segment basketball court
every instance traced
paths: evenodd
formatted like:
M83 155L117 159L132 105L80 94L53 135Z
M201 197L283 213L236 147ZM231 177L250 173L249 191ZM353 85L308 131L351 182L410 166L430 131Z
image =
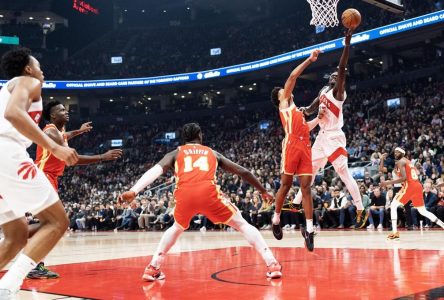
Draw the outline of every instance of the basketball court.
M442 299L444 292L444 253L443 232L439 230L401 231L401 241L386 241L387 231L325 231L319 232L315 240L316 248L312 254L305 250L299 231L284 231L284 240L276 241L270 231L261 231L283 267L283 277L279 280L267 280L265 276L266 269L261 258L239 233L219 231L197 232L185 232L168 255L162 268L166 276L165 280L148 283L141 280L142 273L156 247L162 232L121 232L75 233L67 234L45 261L61 278L53 280L26 280L18 299L246 299Z

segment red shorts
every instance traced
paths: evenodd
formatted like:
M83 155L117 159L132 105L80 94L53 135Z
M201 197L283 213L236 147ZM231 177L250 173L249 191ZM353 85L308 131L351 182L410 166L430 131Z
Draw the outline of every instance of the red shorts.
M183 229L187 229L193 216L197 214L203 214L215 224L220 223L226 223L231 220L231 219L237 211L236 206L228 200L222 199L217 186L212 184L204 183L190 184L192 185L181 186L175 190L174 195L176 202L174 210L174 219Z
M413 206L418 207L424 206L423 193L423 189L422 185L418 182L414 183L416 182L410 183L406 182L401 189L395 196L394 200L396 200L400 202L405 205L411 199Z
M45 173L46 176L51 184L55 190L57 193L58 191L58 177L59 176L48 173Z
M297 176L306 175L312 175L312 171L313 169L312 164L311 145L309 140L302 139L298 136L294 136L290 135L285 138L282 143L282 150L281 173L288 175L299 175Z

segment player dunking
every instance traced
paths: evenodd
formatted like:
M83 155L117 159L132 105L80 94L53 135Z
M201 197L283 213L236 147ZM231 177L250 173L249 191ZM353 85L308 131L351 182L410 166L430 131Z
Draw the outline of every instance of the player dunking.
M2 154L0 161L0 222L4 235L4 239L0 244L0 270L23 249L21 253L5 275L0 280L0 299L15 299L15 296L28 272L35 267L37 262L47 255L63 235L68 227L69 221L57 194L42 171L36 167L26 150L33 142L51 151L55 156L64 161L69 165L75 164L78 159L76 151L67 147L59 145L42 132L37 124L40 120L42 112L41 90L44 79L39 62L32 56L29 49L19 48L8 52L3 56L1 64L6 76L10 79L2 88L0 92L0 147ZM39 218L41 225L32 238L28 240L28 228L24 217L26 212L31 212Z
M176 188L174 194L176 202L174 213L174 224L165 232L151 261L145 270L142 279L146 281L164 280L165 276L160 268L165 256L181 234L187 229L193 216L200 213L206 216L214 223L224 223L241 232L247 240L263 258L268 268L266 275L269 278L278 278L282 277L281 266L274 257L258 230L245 220L234 204L227 200L222 199L218 187L214 181L218 166L227 171L240 176L262 193L265 202L273 198L250 171L236 164L210 148L202 145L202 131L197 123L190 123L183 126L182 135L185 145L181 146L169 153L152 168L146 172L130 190L122 194L118 199L131 202L139 192L154 181L167 170L174 168L176 180Z
M79 130L65 132L65 127L69 120L69 115L63 104L57 101L52 101L46 105L43 114L44 119L50 122L43 130L45 134L49 136L53 141L60 145L64 146L68 146L68 140L83 133L92 131L91 122L83 124ZM59 159L55 156L47 149L38 145L37 150L35 163L40 170L42 170L52 185L54 190L58 192L58 177L63 175L65 167L65 162ZM121 149L115 149L102 154L89 156L87 155L79 155L79 159L76 165L85 165L97 163L104 161L109 161L119 159L122 155ZM26 277L30 279L38 279L59 278L58 274L47 269L42 261ZM30 225L30 236L38 228L39 224Z
M390 206L391 211L392 233L386 238L393 240L399 239L399 233L397 230L397 209L400 204L404 205L410 200L412 201L412 205L417 208L418 212L432 221L444 229L444 223L440 220L432 213L426 210L424 203L423 188L418 178L419 173L413 164L408 159L404 157L405 151L401 148L397 147L394 152L396 161L396 172L399 178L391 181L382 181L380 184L381 187L398 183L402 183L402 188L395 196Z
M295 87L297 79L309 65L317 60L320 50L314 50L309 57L292 71L285 84L284 88L276 87L272 90L271 100L274 105L279 108L280 118L285 131L285 137L282 143L281 180L281 185L276 195L276 199L275 212L272 221L273 233L276 239L281 240L283 235L280 223L280 215L284 200L288 193L293 183L294 174L298 176L300 183L306 220L306 228L301 230L308 250L313 252L314 246L313 217L313 205L311 197L310 185L312 181L311 150L311 145L309 131L316 126L318 121L314 120L307 125L304 115L302 111L298 110L293 101L294 97L292 93Z
M362 200L357 183L351 175L348 169L348 154L346 150L346 137L342 130L343 124L343 104L347 97L345 90L346 67L348 60L350 43L352 35L352 30L350 29L346 32L345 39L345 44L339 64L338 71L330 74L329 84L320 91L318 96L309 107L304 110L304 114L309 115L316 111L321 110L325 112L323 116L319 121L320 130L312 147L312 168L313 180L319 170L325 166L328 160L332 164L335 170L341 179L345 184L353 199L353 201L357 208L357 214L356 227L360 227L362 220L363 207ZM299 191L295 199L296 204L301 203L303 195Z

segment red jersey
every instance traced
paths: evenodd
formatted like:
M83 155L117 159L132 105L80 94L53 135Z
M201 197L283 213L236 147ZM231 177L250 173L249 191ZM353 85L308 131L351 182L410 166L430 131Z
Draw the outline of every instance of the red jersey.
M211 148L198 144L186 144L186 145L178 147L178 151L175 163L175 175L177 188L188 185L199 183L208 183L214 185L214 183L218 163L216 155Z
M406 185L407 184L411 186L421 184L419 181L418 176L419 173L413 164L413 163L408 160L409 159L404 158L405 162L406 162L405 166L406 176L407 177L406 182L403 183L403 185ZM399 169L397 169L396 172L399 178L400 176L401 178L401 173Z
M303 113L297 109L293 102L288 108L282 109L279 110L281 122L286 134L286 136L291 135L296 135L304 139L309 140L309 129L308 125L305 120Z
M55 176L59 176L63 175L64 170L65 166L65 161L60 160L47 150L38 145L37 147L35 164L46 174L49 174ZM55 128L63 138L65 146L69 145L68 144L67 139L63 132L60 132L54 124L47 124L43 130L45 132L51 128Z

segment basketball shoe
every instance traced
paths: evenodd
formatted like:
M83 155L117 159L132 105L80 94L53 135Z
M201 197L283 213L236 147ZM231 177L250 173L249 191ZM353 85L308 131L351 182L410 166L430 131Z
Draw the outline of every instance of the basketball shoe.
M392 240L399 240L400 236L399 232L395 232L397 233L392 233L387 236L387 239Z
M276 224L272 224L272 231L274 236L277 240L281 240L283 238L283 234L282 229L280 225L281 224L274 225Z
M146 267L143 275L142 278L143 281L147 281L150 282L158 280L162 280L166 277L165 276L163 272L161 272L160 268L158 269L150 265Z
M312 252L314 249L314 232L308 233L304 227L301 227L301 233L303 237L305 240L305 247L306 247L308 251Z
M43 262L40 262L35 268L28 273L27 278L30 279L55 279L60 277L59 274L52 271L46 268Z
M268 278L275 279L283 277L282 276L282 266L277 262L271 264L267 267L268 269L266 276Z

